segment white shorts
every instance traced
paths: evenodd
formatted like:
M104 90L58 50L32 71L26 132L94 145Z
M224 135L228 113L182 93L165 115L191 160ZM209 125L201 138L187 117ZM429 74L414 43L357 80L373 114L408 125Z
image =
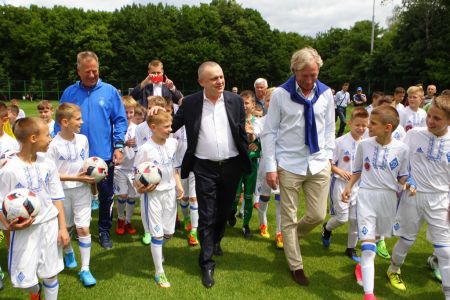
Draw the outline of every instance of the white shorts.
M122 169L115 169L114 172L114 191L115 195L122 195L126 194L130 198L136 198L140 196L139 192L138 194L133 184L133 176L134 176L133 172L121 170Z
M424 221L428 224L427 233L427 239L435 245L450 246L450 232L448 215L449 201L449 196L447 192L439 193L427 193L417 192L415 196L410 197L408 192L402 193L402 195L397 212L396 221L394 225L394 234L397 236L401 236L409 240L415 240L422 224Z
M175 224L177 212L177 205L175 188L170 190L160 191L156 190L152 192L143 194L141 199L144 203L145 215L145 220L152 236L157 238L166 235L172 235L175 231Z
M267 183L266 178L265 165L264 160L262 157L260 160L260 164L258 168L257 178L255 192L253 193L257 196L263 195L265 196L269 196L272 194L280 194L279 189L275 190L272 190L270 186Z
M397 196L395 191L375 189L368 189L360 188L358 192L357 201L357 219L359 240L363 241L366 240L375 240L375 236L379 235L391 238L393 226L395 219L397 203Z
M56 217L47 222L33 225L24 230L11 231L11 235L8 264L12 285L17 288L28 288L38 284L38 276L43 279L50 278L55 276L64 269L62 252L62 248L58 246L57 242L58 232L58 221Z
M348 213L348 218L354 220L356 219L356 200L359 187L357 184L354 185L351 193L350 202L346 203L342 201L342 194L348 182L332 177L330 187L330 215L336 216Z
M91 191L89 185L85 185L70 189L64 189L65 198L63 202L64 208L65 219L67 228L71 227L75 224L76 228L89 228L91 220Z
M184 191L184 197L194 198L196 197L195 182L195 177L193 172L190 172L188 178L184 179L181 180Z

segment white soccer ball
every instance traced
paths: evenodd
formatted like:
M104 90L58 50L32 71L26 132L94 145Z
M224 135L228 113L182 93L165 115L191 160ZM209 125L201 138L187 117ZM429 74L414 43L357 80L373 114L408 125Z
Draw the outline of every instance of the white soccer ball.
M28 218L37 216L40 210L41 204L39 200L34 193L25 188L19 188L14 190L7 194L3 200L2 211L6 218L10 221L18 217L20 222Z
M98 157L93 156L86 159L83 166L83 170L86 174L87 175L94 178L96 182L98 182L104 179L108 174L108 167L104 160Z
M162 175L161 171L154 163L150 162L144 162L140 164L136 168L135 172L135 176L134 180L145 186L146 186L150 184L156 184L160 182L162 177Z
M13 156L17 153L14 151L8 151L6 152L1 154L0 157L0 169L4 167L12 156Z

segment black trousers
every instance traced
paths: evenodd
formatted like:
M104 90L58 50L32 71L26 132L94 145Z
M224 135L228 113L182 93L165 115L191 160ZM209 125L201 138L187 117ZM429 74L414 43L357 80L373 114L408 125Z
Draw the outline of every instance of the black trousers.
M193 167L198 205L199 218L198 227L198 236L201 248L199 258L199 264L202 269L212 269L216 266L213 258L214 245L220 242L224 235L226 223L230 216L238 184L242 173L238 157L234 157L222 162L215 162L196 158Z

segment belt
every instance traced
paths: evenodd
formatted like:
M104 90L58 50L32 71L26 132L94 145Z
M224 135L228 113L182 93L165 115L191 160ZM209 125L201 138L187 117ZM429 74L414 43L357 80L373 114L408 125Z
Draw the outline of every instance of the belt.
M219 167L227 164L231 162L237 158L239 157L237 156L229 158L222 160L216 161L207 159L203 159L197 158L196 159L200 161L216 167Z

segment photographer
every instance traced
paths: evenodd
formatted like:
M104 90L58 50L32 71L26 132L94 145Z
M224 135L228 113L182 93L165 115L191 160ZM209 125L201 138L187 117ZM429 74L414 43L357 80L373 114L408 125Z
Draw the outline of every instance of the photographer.
M165 74L164 76L163 63L158 60L152 60L148 66L148 75L140 84L135 87L131 93L131 96L142 105L147 108L147 98L150 96L162 96L163 98L172 100L174 103L178 103L183 96L181 92L177 90L173 82Z
M366 95L362 93L362 87L358 87L357 89L357 93L353 95L353 102L355 107L358 106L363 106L367 101Z

